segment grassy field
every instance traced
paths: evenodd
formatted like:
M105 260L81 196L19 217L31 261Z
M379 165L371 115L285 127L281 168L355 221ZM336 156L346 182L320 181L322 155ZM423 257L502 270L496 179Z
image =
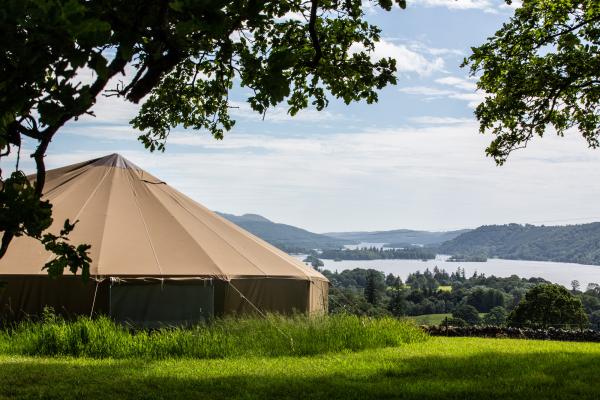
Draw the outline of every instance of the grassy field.
M301 357L257 357L208 360L170 359L165 360L127 359L52 358L0 355L0 398L91 399L140 398L148 399L205 398L228 399L278 398L343 399L387 398L427 399L448 398L497 399L501 398L598 399L597 378L600 374L600 344L476 338L436 338L424 342L408 344L399 347Z
M344 351L356 351L375 348L394 347L418 341L426 341L429 337L412 322L395 319L390 317L370 318L347 315L312 317L300 315L289 317L271 315L265 318L248 317L219 319L210 323L188 328L166 328L153 331L137 330L133 332L105 317L94 319L82 317L74 321L66 321L49 313L43 322L24 322L14 327L0 331L0 354L44 356L76 356L96 358L135 358L160 359L177 357L198 359L267 356L302 356Z
M429 314L407 317L407 319L414 321L418 325L437 325L441 324L446 317L450 318L453 316L449 313L444 314Z
M442 324L445 318L452 318L452 313L443 313L441 314L427 314L415 316L407 317L407 319L414 321L418 325L438 325ZM483 318L487 313L479 313L480 317Z

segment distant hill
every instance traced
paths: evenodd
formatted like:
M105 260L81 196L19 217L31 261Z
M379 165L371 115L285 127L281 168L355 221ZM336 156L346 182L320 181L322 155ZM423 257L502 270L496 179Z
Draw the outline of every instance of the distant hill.
M440 245L437 251L442 254L484 254L488 256L509 259L568 262L600 265L600 223L585 224L564 226L540 226L515 224L482 226L478 228L460 235Z
M301 252L311 249L334 249L343 247L346 241L315 233L296 227L290 225L273 222L266 218L256 214L246 214L239 216L222 213L217 213L225 218L262 239L287 252Z
M397 244L435 245L452 239L470 230L467 229L443 232L435 232L400 229L397 230L362 232L339 232L325 233L325 235L330 236L345 241L346 243L359 242Z

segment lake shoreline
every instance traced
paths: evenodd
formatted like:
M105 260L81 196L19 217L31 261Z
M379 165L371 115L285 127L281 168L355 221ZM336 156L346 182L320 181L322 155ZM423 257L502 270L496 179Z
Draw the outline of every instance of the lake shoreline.
M467 276L471 276L475 273L488 276L507 277L514 275L524 278L540 278L569 287L572 280L578 280L583 288L589 283L600 283L600 266L583 264L546 261L514 260L495 258L490 258L485 262L457 262L447 261L450 255L438 255L435 259L426 261L418 260L394 259L366 260L349 260L335 261L331 259L321 259L325 265L321 268L340 271L347 269L362 268L369 268L399 276L404 280L410 273L436 268L443 269L450 273L454 272L459 268L464 269ZM305 255L294 255L298 259L303 260Z

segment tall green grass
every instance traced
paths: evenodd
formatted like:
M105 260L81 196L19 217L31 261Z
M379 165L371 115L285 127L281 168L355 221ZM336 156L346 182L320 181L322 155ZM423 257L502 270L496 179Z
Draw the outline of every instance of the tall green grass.
M427 340L427 335L412 323L391 318L371 318L343 315L316 317L297 316L291 317L271 315L265 318L250 317L220 319L190 328L165 328L153 331L131 330L105 317L93 319L82 317L74 321L66 321L53 316L41 322L24 322L12 328L0 332L0 353L42 356L55 355L79 356L97 358L148 358L159 359L175 357L192 358L226 358L246 356L257 356L312 355L330 352L351 351L394 346Z

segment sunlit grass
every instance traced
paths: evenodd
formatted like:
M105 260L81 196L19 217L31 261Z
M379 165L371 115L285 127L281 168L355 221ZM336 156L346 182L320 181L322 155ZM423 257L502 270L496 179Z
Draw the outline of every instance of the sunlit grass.
M12 329L0 332L0 353L44 356L51 355L83 356L97 358L132 358L139 357L157 359L173 357L202 358L218 358L252 356L314 355L330 352L351 351L394 346L427 340L428 336L412 323L391 318L370 318L347 315L308 317L301 315L290 317L271 315L266 318L249 317L220 319L191 328L168 328L152 331L133 331L106 318L91 319L83 317L71 322L56 318L48 318L43 322L24 322Z
M313 356L245 357L212 360L178 359L153 360L144 358L104 359L0 355L0 398L112 399L123 398L175 399L186 398L249 399L364 399L368 398L447 399L598 399L597 378L600 374L600 344L500 339L434 337L425 342L416 342L400 346L354 352L327 353Z

